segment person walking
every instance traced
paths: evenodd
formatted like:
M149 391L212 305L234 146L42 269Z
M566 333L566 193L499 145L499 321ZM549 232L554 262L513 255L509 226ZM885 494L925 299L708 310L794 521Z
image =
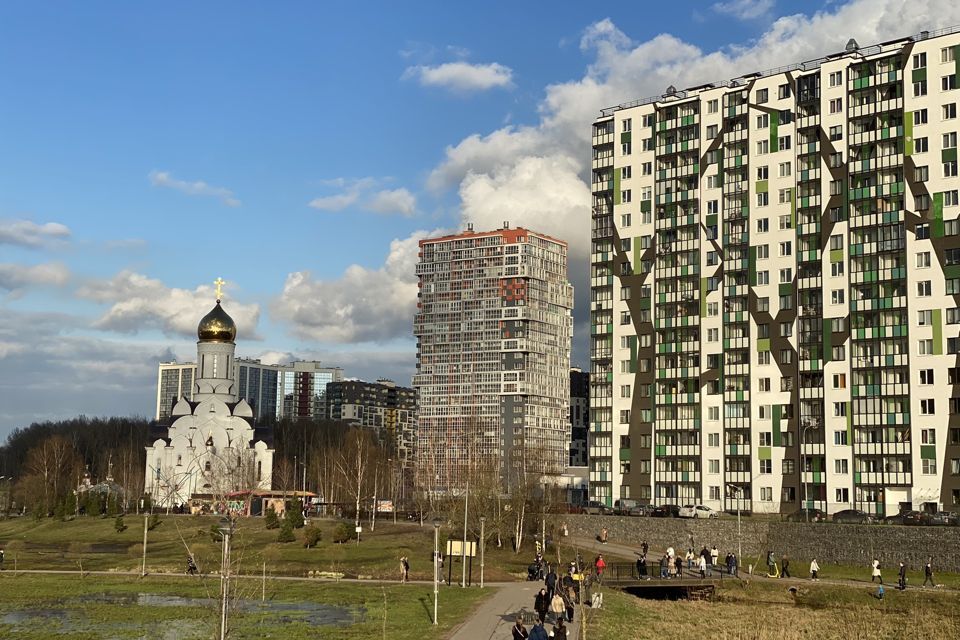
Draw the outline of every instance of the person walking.
M409 576L409 565L408 560L406 556L402 556L400 559L400 573L401 583L405 583L409 581L408 574Z
M766 562L768 567L768 577L776 577L778 574L774 555L772 550L768 550Z
M514 627L512 627L512 640L526 640L529 638L529 634L522 621L522 618L518 617L516 620Z
M702 561L701 565L705 566L706 574L707 575L712 577L712 573L710 563L710 551L704 546L699 554Z
M563 618L560 618L557 622L553 629L553 640L567 640L568 637L567 632L567 627L565 626Z
M734 577L738 577L738 563L739 561L737 556L735 553L731 553L732 569Z
M685 557L687 564L687 569L691 571L694 569L694 554L692 548L688 548Z
M871 584L877 579L882 586L883 583L879 560L874 558L871 564Z
M906 567L902 560L899 564L898 577L898 589L905 592L907 580L906 571Z
M644 540L641 545L642 552L644 556L648 555L649 546L646 540Z
M928 560L924 567L924 576L923 588L925 588L929 580L932 587L936 587L932 566L932 557L928 557ZM0 559L0 565L2 565L2 559Z
M780 578L790 578L789 567L790 561L787 555L783 555L781 562L781 567Z
M645 556L640 555L636 561L636 565L637 575L638 579L642 579L646 574L646 565L645 567L646 560Z
M813 558L810 564L809 572L810 572L811 581L819 581L819 574L820 568L816 558Z
M606 566L606 563L603 558L602 554L598 554L597 558L594 563L598 582L602 583L603 573Z
M712 569L716 568L719 570L718 564L719 556L719 552L715 544L710 551L710 570L712 575Z
M546 588L541 588L535 598L534 608L538 615L538 618L541 623L545 620L547 612L549 608L550 602L547 596Z
M707 570L707 565L706 556L700 555L698 560L699 564L700 579L705 579Z
M571 623L573 622L574 614L574 607L577 600L576 592L571 585L561 592L563 596L565 607L566 605L566 613L567 621Z
M545 584L547 591L548 598L552 600L555 594L558 577L552 565L550 565L549 570L545 578Z
M682 561L679 555L677 555L674 561L676 577L682 578Z
M667 571L666 564L668 561L666 554L660 558L659 563L660 574L660 578L663 579L667 577Z
M529 640L549 640L549 636L546 630L542 621L538 621L533 627L530 632L529 636Z
M555 593L550 600L550 611L555 615L555 623L562 621L566 611L566 606L561 595L559 593Z

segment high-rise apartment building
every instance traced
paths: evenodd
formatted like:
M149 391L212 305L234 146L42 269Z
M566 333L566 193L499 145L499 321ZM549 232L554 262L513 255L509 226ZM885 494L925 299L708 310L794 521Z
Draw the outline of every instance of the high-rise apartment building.
M494 464L508 488L519 472L540 476L561 474L568 464L570 431L568 418L573 292L567 276L567 244L545 235L505 224L503 229L475 233L470 226L465 233L420 241L420 259L417 268L420 293L414 329L418 342L418 362L413 384L418 393L417 469L421 485L440 491L457 490L463 483L470 463Z
M578 368L570 368L570 417L571 439L569 465L573 467L587 467L588 453L589 410L590 404L589 394L590 388L590 380L589 373L582 371Z
M374 383L355 380L348 380L328 383L326 392L327 414L330 420L340 421L371 429L376 432L381 443L389 449L390 455L404 467L412 465L415 444L417 399L414 389L399 386L391 380L381 379Z
M831 512L850 507L884 515L905 508L960 507L960 234L957 157L960 29L952 29L861 48L851 40L845 51L816 60L682 90L604 110L593 126L592 368L590 492L595 499L635 498L660 504L701 502L715 508L785 513L807 505Z
M284 417L321 419L326 417L326 384L343 379L343 369L322 367L319 361L298 361L285 365L266 365L255 359L237 358L233 362L235 387L234 392L237 398L246 400L258 421L269 418L276 419ZM195 392L196 363L160 362L158 369L156 420L164 420L170 417L172 408L180 397L193 401Z

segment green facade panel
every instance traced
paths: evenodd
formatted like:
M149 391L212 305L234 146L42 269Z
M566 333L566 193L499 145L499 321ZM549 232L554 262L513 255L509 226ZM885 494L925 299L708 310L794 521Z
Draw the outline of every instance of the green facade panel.
M932 322L933 338L932 353L935 355L943 355L943 337L942 314L942 309L934 309L932 312Z

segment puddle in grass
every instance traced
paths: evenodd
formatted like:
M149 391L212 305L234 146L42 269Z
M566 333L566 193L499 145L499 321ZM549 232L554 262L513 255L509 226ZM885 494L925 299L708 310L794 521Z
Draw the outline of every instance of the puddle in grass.
M2 614L0 623L11 626L13 631L55 627L66 630L96 632L103 638L125 638L138 637L158 640L198 637L205 637L205 622L178 619L172 611L172 619L161 623L143 624L96 622L83 618L83 604L95 604L173 608L197 607L214 609L218 601L214 599L185 597L173 595L140 593L136 594L92 594L87 596L63 599L55 602L56 607L23 609ZM315 626L346 627L363 620L364 612L342 607L302 601L265 601L243 599L234 602L235 610L252 615L260 614L271 615L274 621L281 624L300 622Z

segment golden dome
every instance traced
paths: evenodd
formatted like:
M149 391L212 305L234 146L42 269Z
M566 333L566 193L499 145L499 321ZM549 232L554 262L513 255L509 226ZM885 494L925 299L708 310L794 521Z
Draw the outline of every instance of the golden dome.
M215 307L200 321L197 331L199 341L204 342L234 342L237 334L237 328L234 321L222 308L218 299Z

